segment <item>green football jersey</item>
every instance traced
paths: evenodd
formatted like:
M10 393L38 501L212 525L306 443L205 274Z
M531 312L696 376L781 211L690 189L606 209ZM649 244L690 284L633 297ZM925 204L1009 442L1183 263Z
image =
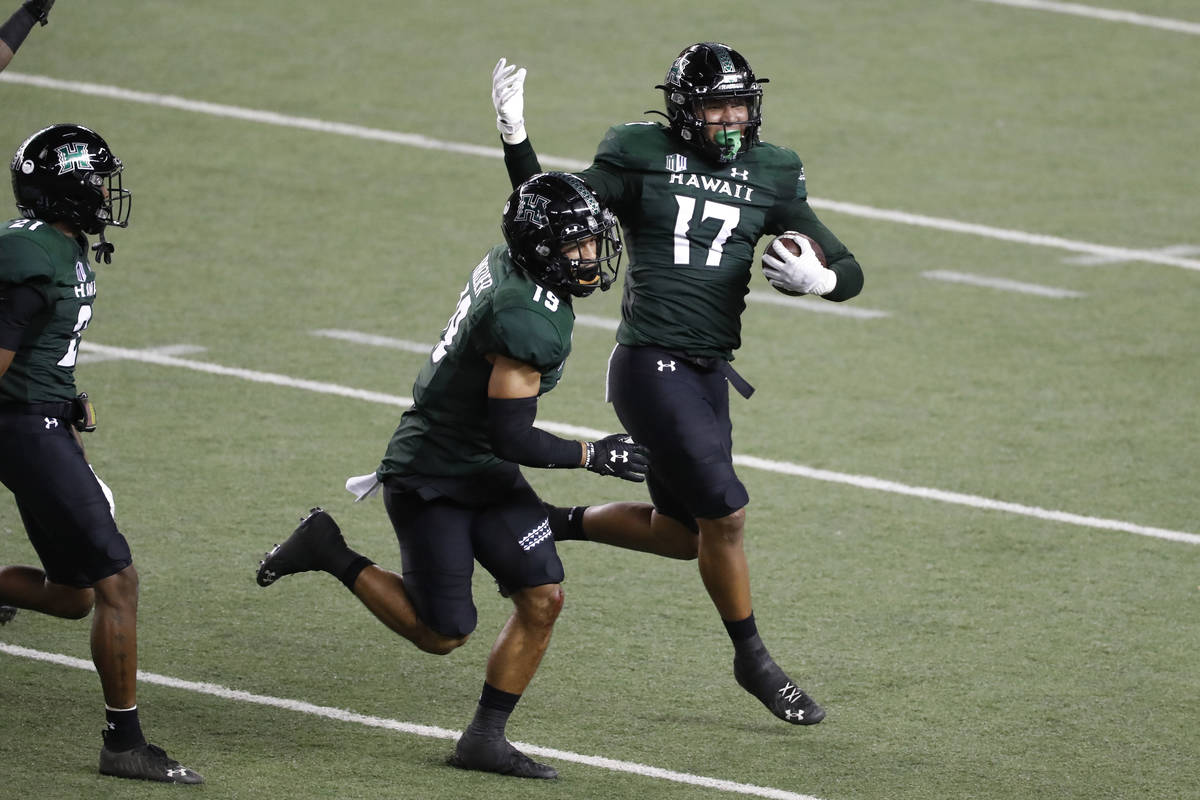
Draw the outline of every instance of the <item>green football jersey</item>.
M504 244L493 248L471 273L456 308L413 385L414 406L404 413L378 470L380 479L392 475L460 476L482 472L503 462L492 450L488 434L487 391L492 365L485 356L496 353L532 366L542 373L539 395L557 385L570 350L575 315L569 297L561 297L536 283L513 263Z
M50 304L32 319L10 367L0 380L0 403L20 404L72 400L76 395L74 372L81 337L91 320L96 291L95 275L88 262L85 239L74 240L41 220L15 219L5 223L0 231L0 283L29 285L42 294Z
M622 318L616 341L626 345L655 345L696 355L729 359L740 344L740 320L753 271L755 247L762 236L795 229L820 243L831 269L839 273L838 287L825 298L839 301L856 295L862 286L861 270L845 246L817 218L807 203L806 176L799 156L791 150L761 141L732 163L716 164L681 142L666 126L653 122L634 122L610 128L599 146L592 165L579 174L621 220L629 262L622 297ZM541 169L528 142L505 148L506 164L514 184Z

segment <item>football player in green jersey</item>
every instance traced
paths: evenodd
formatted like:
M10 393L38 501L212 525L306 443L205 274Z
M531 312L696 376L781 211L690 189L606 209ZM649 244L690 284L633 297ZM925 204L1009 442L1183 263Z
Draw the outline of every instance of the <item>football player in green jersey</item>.
M12 184L21 216L0 227L0 481L13 493L20 516L43 567L0 566L0 604L78 620L93 612L91 652L102 685L107 721L98 765L102 774L175 783L202 783L203 778L144 740L136 703L138 577L127 542L115 523L110 492L89 467L77 432L95 428L86 395L76 395L74 372L81 336L92 319L97 279L88 258L88 235L100 235L92 250L109 262L114 248L103 237L107 226L127 226L132 196L122 185L122 164L96 132L75 124L57 124L34 133L18 148L11 164Z
M44 27L48 22L48 13L56 0L26 0L0 27L0 72L8 65L36 22L40 22Z
M516 750L505 738L505 724L541 661L563 601L563 573L544 506L517 467L581 468L638 482L645 480L647 460L644 451L623 433L588 442L561 439L534 427L538 396L555 387L570 351L574 320L573 299L612 285L622 252L615 219L579 178L547 172L522 183L510 196L501 219L506 244L492 248L470 273L455 310L413 385L413 407L404 413L378 469L359 493L365 496L380 486L401 550L403 574L387 571L349 548L331 516L315 508L290 537L265 555L255 578L264 587L293 572L320 570L338 577L381 622L425 651L443 655L463 644L477 625L470 580L476 559L513 600L514 610L491 651L476 715L457 743L451 765L527 778L555 778L556 771Z
M817 241L826 258L824 264L806 240L798 256L773 245L763 270L774 287L789 294L814 294L836 302L857 296L863 285L862 269L847 248L819 220L808 205L804 168L795 152L760 140L763 83L740 53L721 43L707 42L686 47L671 64L663 84L667 123L636 122L609 128L583 178L620 219L631 255L623 292L621 320L609 366L608 395L625 429L652 454L648 485L654 509L649 537L645 525L632 525L627 504L552 512L556 538L584 538L665 555L698 557L700 576L733 642L735 680L780 718L795 724L819 723L826 713L772 659L756 630L743 539L748 494L733 469L728 382L747 398L754 389L732 369L757 242L766 235L797 231ZM493 73L493 100L509 173L514 184L540 168L524 128L524 71L501 59ZM689 543L661 518L667 517L694 532Z

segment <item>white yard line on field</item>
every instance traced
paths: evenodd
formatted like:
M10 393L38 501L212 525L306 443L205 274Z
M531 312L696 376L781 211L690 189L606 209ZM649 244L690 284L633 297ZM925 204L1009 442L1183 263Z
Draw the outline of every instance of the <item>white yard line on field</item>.
M159 354L180 356L185 355L193 355L203 352L206 348L185 344L147 348L142 352L154 352ZM96 353L83 353L77 363L89 365L102 362L108 360L112 360L118 357Z
M942 270L923 271L922 276L930 279L1040 296L1058 299L1084 297L1083 293L1076 291L1020 282L1008 279Z
M112 86L64 80L4 70L0 75L0 81L174 109L226 118L385 142L426 149L444 151L489 158L503 158L502 149L440 140L417 134L405 133L184 98L176 96L136 91ZM1126 260L1163 264L1200 272L1200 260L1178 257L1155 251L1114 247L1013 230L843 202L810 198L813 208L831 210L848 215L946 231ZM584 169L589 163L542 154L540 161L543 167L571 170Z
M157 685L234 701L277 708L337 721L431 738L455 741L462 734L458 731L361 714L342 709L316 705L303 701L251 693L212 683L191 681L139 670L137 676L140 683ZM779 800L820 800L811 796L783 790L679 772L638 763L582 754L515 741L514 746L532 755L656 779L697 786L735 794ZM94 672L92 661L0 642L0 651L13 656Z
M1200 35L1200 23L1146 15L1128 11L1096 7L1081 4L1060 2L1051 2L1047 0L978 0L976 1L1043 11L1080 16L1104 21L1122 23L1155 28L1185 34Z
M396 349L419 354L428 355L433 348L433 344L417 342L355 331L332 329L320 329L311 331L312 335L340 340L358 344Z
M1200 544L1200 534L1172 530L1042 508L926 487L912 486L880 478L829 471L792 463L769 460L753 456L734 455L735 465L786 475L790 475L976 508L1002 512L1101 530L1115 531L1191 544ZM406 408L412 405L412 398L387 394L327 383L179 358L150 351L116 347L84 342L81 346L83 352L101 354L163 366L175 367L254 382L293 388ZM539 420L538 427L557 434L584 439L596 439L610 432L562 423Z

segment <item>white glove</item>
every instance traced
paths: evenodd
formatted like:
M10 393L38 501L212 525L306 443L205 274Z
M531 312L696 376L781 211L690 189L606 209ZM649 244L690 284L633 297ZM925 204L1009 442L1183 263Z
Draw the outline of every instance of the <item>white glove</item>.
M797 256L788 251L779 240L775 240L762 257L764 275L773 287L782 292L790 294L807 294L826 295L836 287L837 274L822 264L808 239L799 235L791 235L787 231L779 238L787 238L797 243L801 251Z
M378 493L382 485L375 472L367 474L360 476L355 476L347 479L345 485L345 489L356 496L355 503L369 498Z
M528 70L505 63L506 59L500 58L493 72L492 99L497 115L497 127L506 143L517 144L527 139L523 118L524 108L523 85Z

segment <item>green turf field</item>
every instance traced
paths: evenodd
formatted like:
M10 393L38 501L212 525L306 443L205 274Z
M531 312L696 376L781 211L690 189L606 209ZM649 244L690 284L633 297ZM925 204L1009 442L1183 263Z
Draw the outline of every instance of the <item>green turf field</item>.
M1200 209L1194 152L1199 123L1200 13L1193 0L1112 0L1122 10L1178 23L1160 26L969 0L864 0L726 5L676 2L518 3L62 0L0 77L0 152L49 122L76 121L98 128L123 160L135 199L130 229L116 232L77 378L98 403L101 428L87 440L94 468L110 484L142 578L141 668L157 677L139 692L146 732L209 781L196 793L215 798L816 798L826 800L1200 797L1200 510L1195 483L1200 460ZM490 644L509 612L486 574L477 575L478 633L450 657L430 657L388 633L331 577L306 574L262 590L252 580L259 556L317 502L341 521L351 543L388 567L400 562L381 503L354 504L341 483L376 466L423 355L313 334L331 329L432 344L452 310L466 272L499 237L500 208L508 191L489 95L491 68L501 55L528 67L526 123L545 166L588 162L605 128L663 104L653 87L681 47L707 38L730 42L767 78L764 137L801 153L815 209L863 263L867 286L842 316L751 299L736 366L759 390L750 402L734 397L735 446L750 495L748 545L760 629L777 658L830 712L821 726L795 729L774 719L732 681L730 645L690 563L565 542L567 604L542 667L508 727L511 738L545 749L563 777L543 785L446 768L452 742L416 725L458 732L471 717ZM94 774L102 707L96 676L72 665L88 657L87 625L23 613L0 631L0 797L139 798L189 791L103 779ZM542 421L611 432L617 421L601 395L612 330L580 324L563 383L540 404ZM544 498L561 504L644 498L641 488L582 472L528 472ZM0 494L0 564L35 563L10 494ZM616 319L616 291L578 303L580 314ZM757 276L754 297L782 298Z

